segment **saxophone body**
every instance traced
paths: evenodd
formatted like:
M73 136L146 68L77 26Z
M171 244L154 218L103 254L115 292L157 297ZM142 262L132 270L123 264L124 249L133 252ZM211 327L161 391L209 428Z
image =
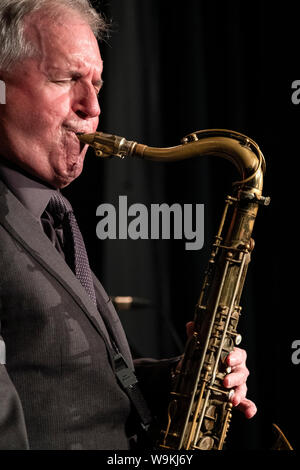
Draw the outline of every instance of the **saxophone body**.
M214 155L229 160L237 169L240 176L239 180L233 183L233 193L225 198L225 206L209 259L200 296L195 308L194 321L194 332L187 342L184 352L181 369L174 377L165 426L160 433L158 445L161 449L188 450L221 450L224 446L232 414L231 398L234 392L223 387L223 378L231 371L226 364L227 355L242 341L237 329L241 311L240 300L253 245L252 233L259 205L268 205L270 200L262 195L265 160L257 144L248 137L234 131L220 130L208 130L192 133L185 137L178 146L166 148L155 148L136 143L114 135L99 133L78 136L79 140L92 146L99 157L117 156L121 158L135 157L159 161L175 161L193 157Z

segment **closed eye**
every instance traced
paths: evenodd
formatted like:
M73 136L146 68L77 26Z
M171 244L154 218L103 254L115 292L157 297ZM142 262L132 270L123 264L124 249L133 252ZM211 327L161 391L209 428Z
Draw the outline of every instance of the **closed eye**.
M62 84L64 83L68 83L74 80L71 78L69 79L57 80L53 80L54 83Z
M96 92L97 94L98 96L104 84L103 80L99 80L93 84Z
M75 77L67 78L68 79L53 80L54 83L59 84L66 84L72 82L76 82L82 76L73 76ZM98 96L100 92L104 82L101 80L100 80L93 84L96 93Z

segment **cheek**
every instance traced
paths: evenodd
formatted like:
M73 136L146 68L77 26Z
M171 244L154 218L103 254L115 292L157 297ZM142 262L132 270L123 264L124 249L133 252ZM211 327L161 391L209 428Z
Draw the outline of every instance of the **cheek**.
M60 130L63 123L66 119L70 113L70 98L66 95L60 95L55 97L46 95L42 97L36 107L32 114L32 119L36 124L36 129L42 131L44 135L56 133Z
M39 139L39 136L45 138L45 134L54 132L59 128L70 112L70 98L65 94L54 95L50 90L42 93L37 92L33 94L26 93L26 91L19 92L16 90L11 89L7 95L7 108L6 112L8 121L22 130Z

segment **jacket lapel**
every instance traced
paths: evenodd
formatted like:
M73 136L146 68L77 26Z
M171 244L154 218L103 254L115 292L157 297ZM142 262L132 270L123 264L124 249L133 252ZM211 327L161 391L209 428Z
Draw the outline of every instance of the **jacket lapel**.
M41 266L54 276L67 291L71 294L74 299L91 321L111 350L111 345L107 329L101 316L85 290L72 271L44 233L39 222L19 201L0 180L0 222L6 229ZM104 309L104 314L110 325L107 315L107 309L105 300L100 295L98 286L97 301L102 314ZM124 347L127 358L126 342L119 339L112 328L111 332L115 337L115 341L124 354Z

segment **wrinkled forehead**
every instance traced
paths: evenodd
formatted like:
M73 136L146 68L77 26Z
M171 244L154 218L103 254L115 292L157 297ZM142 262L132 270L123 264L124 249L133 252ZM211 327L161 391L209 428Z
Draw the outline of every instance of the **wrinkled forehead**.
M34 45L38 53L38 59L40 63L44 68L53 67L79 67L94 68L100 75L102 71L102 61L97 40L90 27L77 13L70 12L62 12L61 15L54 19L36 12L29 17L25 24L25 35Z

